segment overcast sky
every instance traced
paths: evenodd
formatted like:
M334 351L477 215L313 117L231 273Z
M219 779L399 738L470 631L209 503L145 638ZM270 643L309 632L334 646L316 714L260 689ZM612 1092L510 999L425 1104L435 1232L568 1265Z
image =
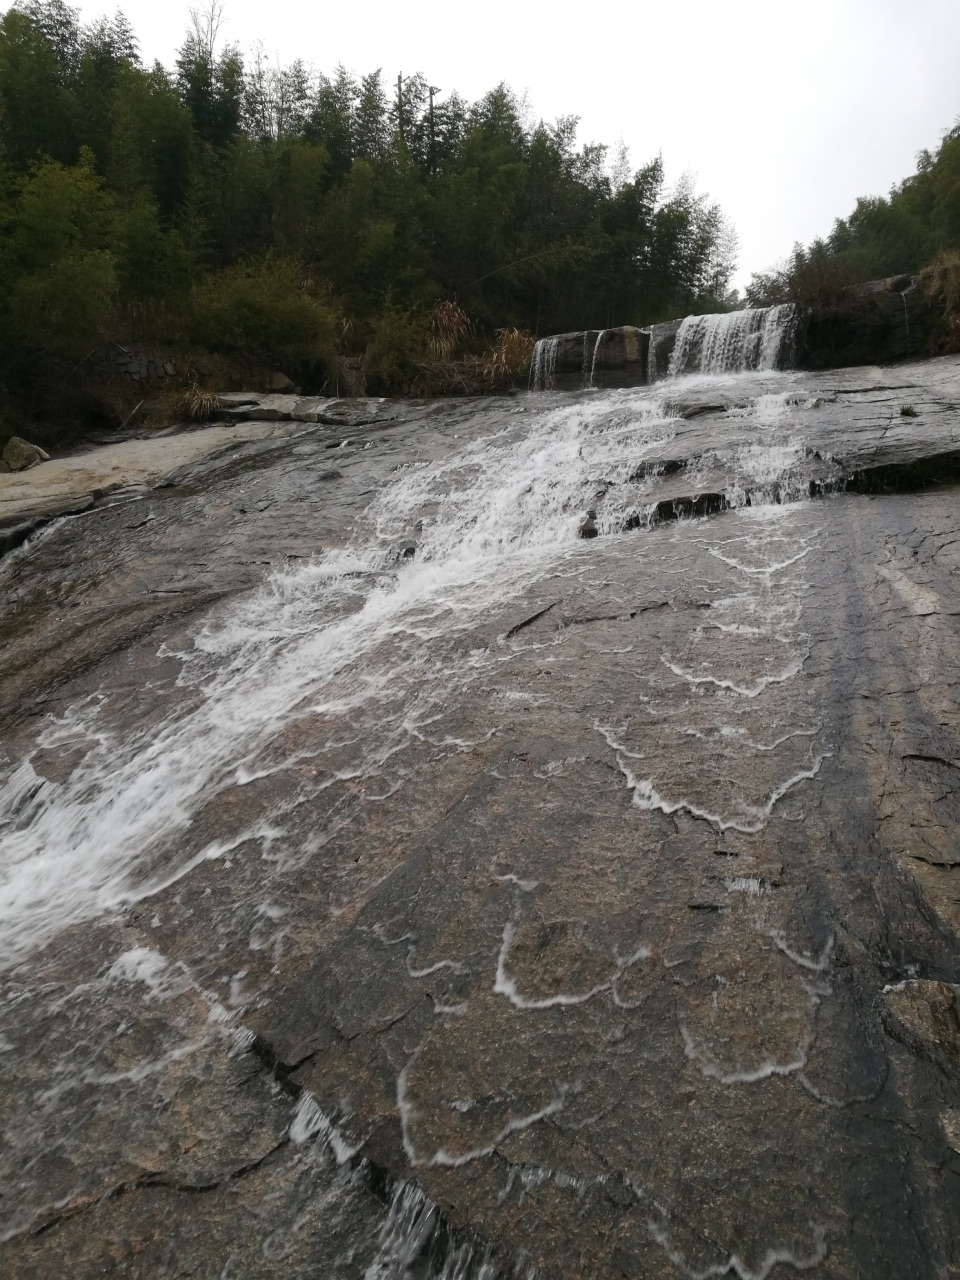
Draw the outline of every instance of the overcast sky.
M740 242L738 285L784 256L794 243L828 233L835 217L849 214L858 195L883 193L914 170L917 151L934 147L960 114L960 0L807 0L803 5L775 0L703 0L561 5L488 3L470 6L424 0L412 6L384 0L326 6L298 4L295 0L225 0L221 39L246 48L261 40L267 53L285 63L297 57L328 73L339 61L357 74L382 67L387 81L422 70L439 87L474 99L502 80L527 95L534 114L549 119L573 113L580 117L580 142L626 142L635 168L661 151L671 182L686 171L718 202L736 227ZM189 6L145 0L120 2L139 36L145 61L159 59L170 67L189 21ZM97 16L102 6L84 2L83 17Z

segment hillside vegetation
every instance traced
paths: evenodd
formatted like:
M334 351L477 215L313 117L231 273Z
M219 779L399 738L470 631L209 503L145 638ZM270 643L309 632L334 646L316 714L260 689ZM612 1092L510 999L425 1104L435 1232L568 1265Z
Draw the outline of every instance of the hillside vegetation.
M787 260L776 269L755 275L745 291L752 306L789 301L826 310L842 307L862 282L903 274L919 275L932 304L942 308L942 348L960 351L960 125L960 121L943 136L937 150L920 152L915 173L894 187L887 197L861 197L849 217L837 219L830 234L806 246L796 244Z
M217 7L195 16L172 69L142 63L135 34L121 14L85 27L63 0L23 0L0 17L0 395L19 419L54 414L117 416L93 374L106 342L183 352L182 366L217 367L228 380L254 365L281 369L306 389L391 393L510 381L528 359L533 334L645 321L721 304L733 266L735 240L720 211L686 181L668 190L660 157L632 172L625 150L576 143L577 118L536 122L511 89L501 83L476 102L435 92L422 74L388 82L379 69L357 79L342 67L321 75L302 62L276 67L260 52L219 46Z

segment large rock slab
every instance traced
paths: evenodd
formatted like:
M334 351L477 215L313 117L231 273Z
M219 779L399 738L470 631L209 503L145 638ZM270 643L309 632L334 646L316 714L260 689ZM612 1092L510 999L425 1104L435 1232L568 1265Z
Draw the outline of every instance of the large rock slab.
M4 1264L12 1276L154 1275L672 1277L697 1275L948 1276L957 1270L960 1191L949 996L960 980L956 868L960 533L951 459L960 447L960 361L947 359L902 369L752 376L605 392L408 405L360 430L300 422L294 434L190 460L137 503L66 522L0 566L4 831L0 1024L5 1053ZM588 508L599 536L576 536ZM940 485L915 468L941 465Z

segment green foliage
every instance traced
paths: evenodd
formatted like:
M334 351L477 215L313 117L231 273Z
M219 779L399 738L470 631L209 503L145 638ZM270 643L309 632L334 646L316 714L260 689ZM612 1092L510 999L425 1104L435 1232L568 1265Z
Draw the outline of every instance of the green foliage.
M335 316L331 307L313 293L302 264L268 254L262 258L247 260L205 278L192 288L189 305L189 340L208 350L261 353L293 368L312 368L329 360L335 332Z
M363 376L368 393L383 395L402 394L408 391L417 371L417 366L424 353L426 334L422 318L389 304L381 312L373 329L371 340L367 346L363 362Z
M951 354L960 351L960 251L941 251L920 274L920 283L927 297L940 312L940 347Z
M12 366L30 366L38 375L49 376L50 367L80 361L108 332L113 316L117 285L115 257L110 247L113 208L111 199L93 170L90 152L83 152L79 164L69 168L51 160L39 165L17 183L13 211L3 240L0 276L7 282L0 305L0 319L6 355Z
M379 69L357 80L340 66L329 76L313 76L300 61L284 67L218 42L218 1L193 16L172 70L141 65L135 35L121 15L85 26L65 0L22 0L0 17L0 373L11 395L21 395L22 369L75 362L103 339L203 348L232 357L263 356L317 381L323 371L362 369L371 389L397 391L410 386L427 354L431 309L443 298L471 320L453 344L481 363L507 332L525 335L494 360L500 381L520 362L527 334L645 322L723 304L737 245L721 213L686 180L669 191L659 157L633 173L627 152L576 144L577 118L530 124L522 102L502 83L474 103L434 90L419 73L395 86Z
M46 156L69 162L75 158L74 130L67 87L56 50L27 12L11 9L0 18L0 119L2 123L4 147L12 164L21 171Z
M18 343L21 356L31 357L37 366L45 367L50 361L79 362L96 347L108 331L114 302L116 282L112 255L103 249L64 254L57 265L56 276L48 271L23 274L17 279L9 297L10 314L15 317Z
M757 307L789 302L802 307L814 308L823 313L835 313L848 308L852 289L870 278L870 272L861 255L855 253L835 254L823 240L815 240L808 250L797 243L785 264L771 272L754 275L745 291L748 304Z

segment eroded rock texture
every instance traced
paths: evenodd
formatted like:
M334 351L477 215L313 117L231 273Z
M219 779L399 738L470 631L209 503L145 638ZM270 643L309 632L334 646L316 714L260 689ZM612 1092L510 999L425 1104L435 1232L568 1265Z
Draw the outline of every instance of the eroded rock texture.
M421 405L345 429L321 420L182 468L163 488L50 525L0 563L4 647L0 683L4 736L0 1015L4 1272L5 1276L434 1277L960 1277L960 1082L956 988L960 978L960 645L959 362L945 359L912 367L682 380L645 389ZM597 537L578 536L589 509Z

